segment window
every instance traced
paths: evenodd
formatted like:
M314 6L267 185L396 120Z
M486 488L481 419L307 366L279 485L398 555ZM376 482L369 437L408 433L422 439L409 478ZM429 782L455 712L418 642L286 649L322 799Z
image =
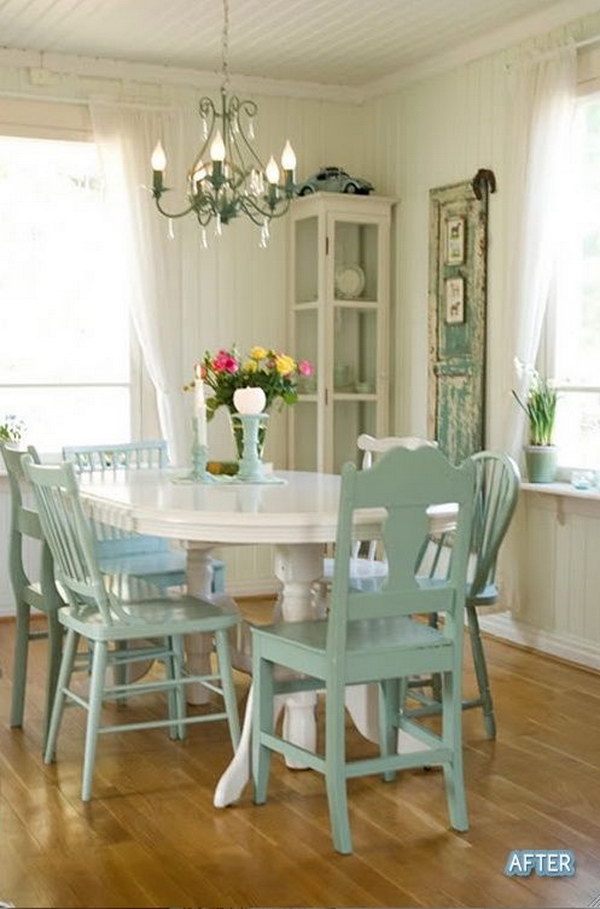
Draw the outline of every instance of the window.
M131 438L131 396L129 318L123 278L114 265L113 244L118 241L109 222L96 146L92 142L0 137L0 415L15 414L27 425L27 439L43 452L58 452L66 444L125 441Z
M564 232L561 241L564 259L559 279L556 309L550 347L554 354L554 365L548 373L555 376L559 394L555 436L554 440L559 448L561 464L566 467L600 468L600 95L579 100L575 119L573 183L571 211L565 214Z

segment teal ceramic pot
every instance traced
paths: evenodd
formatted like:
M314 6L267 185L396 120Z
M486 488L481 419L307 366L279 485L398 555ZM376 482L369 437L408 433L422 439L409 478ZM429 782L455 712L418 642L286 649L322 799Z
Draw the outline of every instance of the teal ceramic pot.
M526 461L527 473L529 481L533 483L546 483L553 482L556 474L558 458L558 451L555 445L543 446L532 446L524 447Z

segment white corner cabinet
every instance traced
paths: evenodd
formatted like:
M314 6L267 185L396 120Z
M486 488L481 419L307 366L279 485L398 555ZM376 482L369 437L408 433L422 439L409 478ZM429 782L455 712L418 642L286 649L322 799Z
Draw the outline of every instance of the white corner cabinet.
M315 367L314 376L299 382L299 402L290 409L289 434L289 459L292 469L338 473L345 461L357 459L356 439L363 431L378 436L387 434L389 403L389 352L390 244L391 213L394 200L382 197L327 193L318 193L294 200L291 207L289 243L289 293L291 350L298 359L309 359Z

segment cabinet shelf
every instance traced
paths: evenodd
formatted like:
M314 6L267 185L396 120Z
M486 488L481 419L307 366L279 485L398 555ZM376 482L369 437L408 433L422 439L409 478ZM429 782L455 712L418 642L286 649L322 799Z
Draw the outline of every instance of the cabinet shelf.
M334 401L377 401L378 397L376 393L340 392L334 391L333 396Z
M357 310L366 309L377 309L380 304L377 300L363 300L359 298L348 300L350 299L345 299L335 298L333 301L333 305L337 308Z

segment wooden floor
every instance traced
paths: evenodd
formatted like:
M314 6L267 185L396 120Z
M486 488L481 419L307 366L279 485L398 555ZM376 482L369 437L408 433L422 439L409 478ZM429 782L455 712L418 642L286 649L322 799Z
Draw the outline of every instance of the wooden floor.
M268 804L255 808L248 790L238 805L221 811L212 807L212 791L231 753L223 723L191 727L186 743L172 743L162 729L102 737L96 766L95 799L85 807L79 799L83 735L82 710L67 711L55 766L44 767L39 752L45 642L33 643L25 728L17 731L8 728L13 631L11 623L0 624L0 662L5 672L0 684L0 898L21 906L84 907L175 906L350 907L391 906L588 906L600 893L600 677L488 639L487 644L500 733L495 744L485 740L478 710L464 714L466 781L472 829L462 836L448 830L441 774L437 771L404 772L393 785L374 777L351 780L349 790L355 854L343 857L332 851L322 777L311 772L289 771L275 759ZM502 871L512 848L570 848L576 853L577 871L573 878L507 878ZM155 698L112 711L120 716L160 711L162 704ZM367 753L371 747L350 733L351 753ZM241 705L248 681L239 676ZM469 663L465 689L474 688Z

